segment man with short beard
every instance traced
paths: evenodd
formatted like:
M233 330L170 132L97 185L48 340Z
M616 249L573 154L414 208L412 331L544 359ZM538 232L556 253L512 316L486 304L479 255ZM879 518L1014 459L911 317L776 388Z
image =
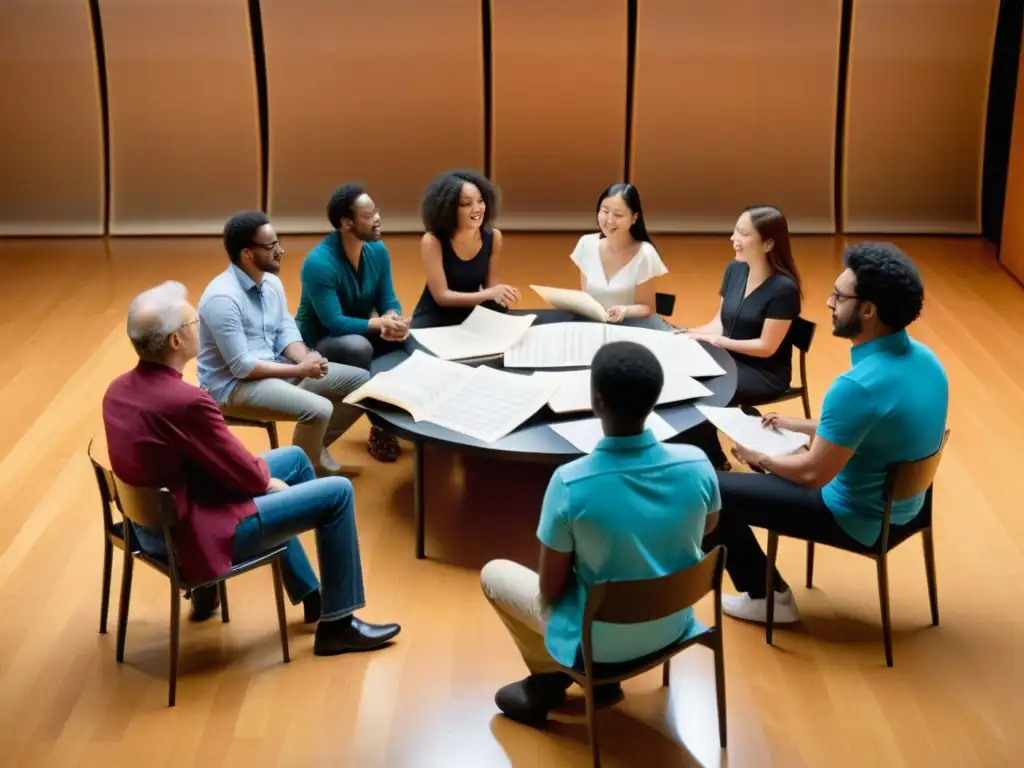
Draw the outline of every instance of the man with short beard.
M404 317L393 286L390 257L381 237L380 216L377 206L361 184L351 182L340 185L333 193L327 207L328 219L334 231L310 251L303 263L301 271L302 294L296 317L304 342L331 362L354 366L368 371L374 358L402 348L409 331L409 319ZM372 426L367 449L379 461L395 461L399 453L397 439Z
M770 414L764 417L765 428L785 428L814 437L808 451L775 458L736 445L734 457L768 474L719 474L722 506L718 528L704 540L705 552L720 544L728 547L727 569L739 595L722 597L722 610L733 617L764 623L767 612L766 556L754 536L751 525L827 544L873 546L880 536L884 509L883 491L888 469L894 463L920 460L938 451L945 430L948 406L948 377L932 350L910 338L905 328L921 314L924 292L920 275L911 260L892 244L864 243L850 247L843 256L847 268L837 279L827 304L832 313L833 335L851 340L852 368L835 380L825 395L819 421ZM775 623L797 622L799 615L790 589L776 571ZM921 511L926 494L892 504L891 523L897 526L908 524Z
M318 476L341 475L341 469L327 450L362 414L358 408L342 403L345 397L369 379L369 373L358 367L329 363L321 354L306 347L288 307L282 281L277 277L284 251L268 218L263 212L247 211L233 215L224 226L224 244L231 263L226 270L212 280L199 301L200 328L199 381L226 414L246 418L297 422L292 443L304 450Z

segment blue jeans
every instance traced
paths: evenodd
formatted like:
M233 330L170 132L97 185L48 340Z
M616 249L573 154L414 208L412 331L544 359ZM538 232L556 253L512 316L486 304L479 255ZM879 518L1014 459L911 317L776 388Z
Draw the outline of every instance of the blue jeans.
M235 530L233 557L235 562L256 556L275 546L288 544L282 559L283 580L290 600L295 605L318 588L318 583L297 534L315 529L322 585L322 621L342 618L365 606L365 600L354 507L354 492L350 480L339 477L317 479L309 459L300 448L293 446L274 450L263 455L272 476L292 486L287 489L255 498L257 513L240 521Z

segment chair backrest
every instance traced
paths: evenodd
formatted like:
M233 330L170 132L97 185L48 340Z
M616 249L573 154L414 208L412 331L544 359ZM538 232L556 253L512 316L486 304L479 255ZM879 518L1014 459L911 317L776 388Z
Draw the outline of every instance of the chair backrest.
M888 507L891 503L912 498L926 491L932 485L945 447L949 438L950 430L946 428L939 447L932 455L916 461L896 463L889 468L885 489L885 499Z
M792 322L789 333L789 339L794 346L804 354L808 353L814 337L816 329L816 324L801 317L799 317Z
M114 529L113 510L115 492L115 483L112 471L96 459L93 452L94 439L90 439L87 449L87 454L93 468L101 498L105 532L109 535L113 533Z
M173 528L177 522L177 513L173 498L168 490L164 488L138 487L127 484L114 475L117 505L123 516L132 522L160 532Z
M676 297L674 294L660 293L655 293L655 313L661 316L671 316L674 312Z
M622 624L642 623L666 617L693 605L712 590L720 591L725 559L725 548L719 545L695 565L673 574L653 579L597 583L589 588L584 613L584 631L594 621Z

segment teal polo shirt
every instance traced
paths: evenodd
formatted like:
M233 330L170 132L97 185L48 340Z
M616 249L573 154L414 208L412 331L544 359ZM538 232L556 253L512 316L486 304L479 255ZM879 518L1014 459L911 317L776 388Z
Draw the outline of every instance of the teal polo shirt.
M913 339L903 330L854 347L851 352L852 368L835 380L826 394L816 435L832 443L853 450L853 455L836 477L822 489L822 499L842 528L852 537L867 546L873 545L880 536L884 511L883 492L888 469L892 463L919 460L932 454L939 448L946 425L948 405L948 378L940 362L930 349ZM907 524L919 513L924 501L924 493L913 498L893 503L890 522L895 525Z
M367 242L362 246L359 269L354 269L343 251L340 234L336 231L322 240L305 258L300 274L302 292L295 319L305 343L311 347L325 337L367 333L373 312L383 316L389 309L401 314L401 307L394 290L389 253L382 241Z
M690 445L662 445L649 429L636 436L603 438L593 453L557 468L546 491L537 532L538 539L551 550L574 553L574 579L553 606L544 638L547 649L555 661L573 667L581 641L582 620L588 587L599 582L658 578L697 564L704 557L701 546L706 516L722 507L717 476L705 453ZM595 661L603 662L630 661L668 646L695 629L692 607L662 619L630 626L595 622L592 635Z

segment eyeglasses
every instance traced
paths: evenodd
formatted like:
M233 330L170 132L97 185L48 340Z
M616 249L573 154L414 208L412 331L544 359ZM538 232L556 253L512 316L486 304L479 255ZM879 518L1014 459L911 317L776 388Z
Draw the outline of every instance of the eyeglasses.
M251 243L251 247L257 247L268 251L273 252L281 248L280 241L276 240L271 243L267 244L259 243L255 242Z
M842 300L859 300L859 297L855 295L851 295L842 293L838 290L834 290L831 294L831 300L833 303L837 303Z
M198 324L200 321L200 317L198 314L194 319L183 324L174 332L179 332L192 325Z

